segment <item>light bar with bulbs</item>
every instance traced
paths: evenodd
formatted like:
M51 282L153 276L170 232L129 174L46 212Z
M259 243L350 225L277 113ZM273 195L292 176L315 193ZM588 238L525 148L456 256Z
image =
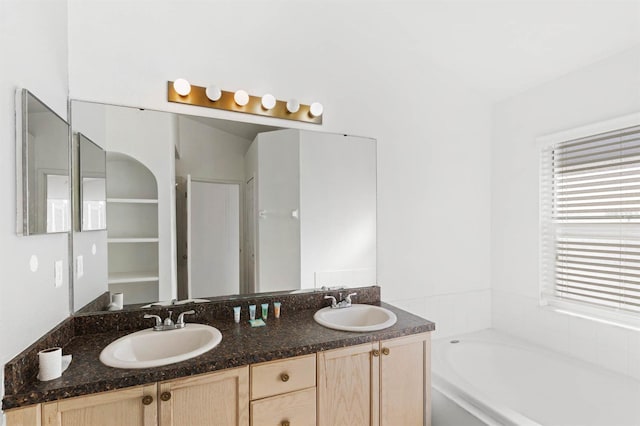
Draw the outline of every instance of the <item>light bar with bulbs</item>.
M180 78L169 82L167 87L168 91L167 98L169 102L185 104L251 114L318 124L322 124L323 105L315 101L310 105L300 104L295 98L285 101L277 100L272 94L266 94L261 97L249 95L246 91L242 90L231 92L222 90L215 86L204 87L192 85L185 79Z

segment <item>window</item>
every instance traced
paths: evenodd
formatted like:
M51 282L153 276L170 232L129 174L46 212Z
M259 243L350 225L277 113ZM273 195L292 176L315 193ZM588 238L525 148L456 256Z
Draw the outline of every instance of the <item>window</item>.
M541 296L542 303L579 311L586 310L600 318L640 318L640 120L637 115L602 124L601 128L609 128L604 132L596 132L597 127L579 129L545 138L541 153ZM617 121L618 127L611 128Z

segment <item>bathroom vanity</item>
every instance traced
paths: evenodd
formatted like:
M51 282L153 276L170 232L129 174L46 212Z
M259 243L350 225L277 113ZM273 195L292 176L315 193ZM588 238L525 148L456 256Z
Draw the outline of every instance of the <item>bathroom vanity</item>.
M229 308L234 302L216 302L186 306L180 310L195 309L197 313L189 321L209 324L219 328L223 335L223 341L209 352L189 360L161 367L142 369L118 369L105 366L98 359L100 351L112 341L144 325L139 319L146 312L165 313L163 309L76 316L70 319L75 334L64 348L65 353L73 354L73 363L61 378L48 382L39 382L33 378L18 388L10 383L3 403L9 425L201 425L367 425L430 424L430 333L436 326L432 323L379 301L379 288L373 286L367 297L367 289L359 289L368 303L384 306L398 317L396 324L383 330L361 333L332 330L316 323L312 316L324 303L322 294L293 295L282 305L288 307L279 319L269 319L265 327L251 328L244 318L240 324L234 324ZM23 357L33 356L37 343L7 365L7 378L20 376L15 369L29 364ZM247 304L255 301L242 301L244 313Z
M17 124L21 140L17 141L20 186L18 232L22 235L71 231L70 316L5 365L3 409L9 426L232 425L254 426L343 425L430 425L430 332L436 328L433 323L381 302L376 276L376 142L369 138L274 127L78 101L71 102L73 126L54 116L62 131L34 129ZM167 317L193 310L186 322L217 328L217 347L182 361L149 368L114 368L101 363L100 352L115 340L152 326L151 316ZM61 377L47 382L38 381L38 351L57 346L74 359ZM48 192L66 195L59 227L44 227L46 209L27 197L46 182ZM63 136L57 146L49 140L42 149L55 149L62 163L45 166L52 177L45 177L29 158L40 134ZM348 324L361 308L368 313L386 311L382 327L354 330L354 323L335 330L336 310ZM275 304L281 303L282 316L275 320L272 307L264 327L251 327L247 321L249 305ZM19 95L23 122L34 124L42 108L26 90ZM212 234L211 205L229 205L218 224L229 244ZM155 357L169 347L189 348L184 339L180 345L161 340L154 353L147 341L145 349ZM324 286L349 287L346 299ZM206 302L171 305L176 297ZM234 323L234 308L241 306L242 321ZM56 285L62 282L62 264L56 266ZM213 201L206 197L223 187L225 192ZM57 206L58 198L49 197L47 212ZM222 240L225 250L203 244ZM333 328L314 317L316 313L335 324ZM165 333L189 332L185 330L158 331L153 340ZM108 304L112 294L119 294L119 303ZM202 216L207 227L192 226ZM213 272L228 271L215 280ZM327 314L328 298L334 301Z

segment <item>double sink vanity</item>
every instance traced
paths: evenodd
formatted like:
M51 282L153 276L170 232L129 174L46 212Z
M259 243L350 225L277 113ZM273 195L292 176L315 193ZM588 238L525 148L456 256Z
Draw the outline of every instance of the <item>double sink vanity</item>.
M370 138L254 124L193 115L174 113L70 100L71 125L24 88L17 93L18 211L18 235L66 233L69 239L69 317L5 365L3 409L9 426L262 425L430 425L430 334L435 324L381 302L376 275L376 141ZM60 378L38 381L38 352L57 347L73 359ZM270 314L262 326L249 325L249 306L279 303L280 317ZM63 287L63 263L55 262L55 287ZM234 309L240 307L241 321L234 322Z
M3 403L9 426L20 425L281 425L414 425L430 423L430 333L435 324L380 301L380 287L373 286L354 289L358 303L341 309L327 308L326 294L338 297L338 292L281 293L213 299L206 303L75 315L65 321L5 366L6 393ZM38 350L55 345L62 346L64 353L73 355L73 361L62 377L45 383L36 381ZM143 343L142 350L116 348L113 357L128 358L127 368L109 367L100 361L100 354L113 343L126 336L132 339L145 335L155 341ZM247 321L248 305L282 302L281 318L268 318L265 327L251 327ZM153 321L144 315L167 316L170 309L177 313L192 310L196 313L184 317L185 327L167 331L152 331ZM239 324L233 321L233 306L241 306L243 316ZM339 328L362 328L368 331L344 331ZM153 368L144 366L149 359L155 362ZM195 355L193 351L203 347L202 353ZM181 361L176 356L189 357Z

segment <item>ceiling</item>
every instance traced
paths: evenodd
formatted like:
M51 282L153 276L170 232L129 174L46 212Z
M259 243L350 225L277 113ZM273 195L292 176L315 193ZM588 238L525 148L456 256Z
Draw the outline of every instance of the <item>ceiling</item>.
M251 123L221 119L195 116L185 115L181 115L182 118L190 119L225 132L248 140L253 141L258 133L268 132L282 129L281 127L277 127Z
M517 0L435 1L431 0L420 3L408 1L388 2L394 6L388 9L387 22L394 27L394 33L416 53L459 77L463 83L483 93L495 101L503 99L629 48L640 45L640 0Z

